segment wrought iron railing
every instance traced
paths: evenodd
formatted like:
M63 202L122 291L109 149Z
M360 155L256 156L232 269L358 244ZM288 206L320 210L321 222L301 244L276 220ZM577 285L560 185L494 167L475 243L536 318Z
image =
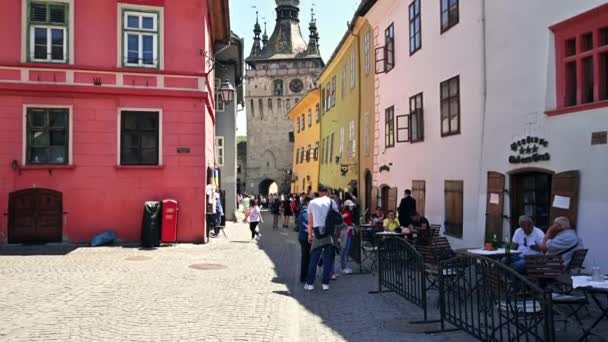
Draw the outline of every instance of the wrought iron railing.
M378 284L379 288L377 292L387 292L386 289L397 294L412 303L418 306L423 310L425 323L428 318L425 267L423 258L410 243L401 238L393 237L379 241L378 246Z
M498 262L484 257L460 256L443 262L440 266L440 303L442 328L448 323L466 332L482 341L555 341L555 330L553 324L553 316L551 295L512 270Z

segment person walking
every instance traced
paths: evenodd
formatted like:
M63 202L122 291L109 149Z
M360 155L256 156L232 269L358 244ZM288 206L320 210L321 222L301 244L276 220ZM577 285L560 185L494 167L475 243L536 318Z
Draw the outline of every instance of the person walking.
M281 203L278 197L274 196L272 200L271 205L271 213L273 216L273 229L278 229L278 226L281 214Z
M354 202L350 200L346 200L344 203L344 207L342 213L342 215L345 227L342 231L340 237L341 245L341 249L340 253L342 273L347 274L352 274L352 269L348 267L348 262L349 254L351 246L354 229L353 218L355 206Z
M288 228L290 219L293 215L291 200L290 196L285 196L285 198L283 202L283 214L284 218L283 219L283 228Z
M340 215L337 211L337 203L328 197L328 188L323 185L319 185L319 193L320 197L316 198L309 203L308 210L308 220L307 224L308 240L311 245L310 261L307 276L307 280L304 289L308 291L314 290L314 281L316 276L317 266L321 257L323 258L322 290L329 290L329 285L332 268L334 261L333 233L330 226L326 226L330 210L334 210L338 216Z
M298 219L298 238L301 248L301 256L300 279L300 283L305 283L307 279L308 270L310 261L310 254L311 244L308 240L308 216L309 212L308 207L309 204L312 199L311 197L305 197L302 203L302 205Z
M404 192L404 198L402 199L398 208L398 219L402 226L407 227L411 224L411 216L417 211L416 206L416 201L411 195L411 190L407 189Z
M251 232L252 240L258 240L263 236L259 232L259 224L264 222L263 220L260 207L259 207L253 198L250 202L250 207L246 214L246 219L249 223L250 228Z

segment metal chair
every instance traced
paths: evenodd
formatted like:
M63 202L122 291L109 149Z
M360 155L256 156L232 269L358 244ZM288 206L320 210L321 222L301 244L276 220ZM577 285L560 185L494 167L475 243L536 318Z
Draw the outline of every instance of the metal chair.
M567 268L567 272L571 275L579 275L584 268L584 263L586 256L588 253L588 249L579 249L575 251L574 251L572 255L572 257L570 263Z

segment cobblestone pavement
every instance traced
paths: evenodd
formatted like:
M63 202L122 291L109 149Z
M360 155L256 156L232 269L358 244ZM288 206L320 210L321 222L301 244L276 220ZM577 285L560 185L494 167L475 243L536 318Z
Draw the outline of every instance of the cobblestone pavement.
M468 341L472 339L462 333L428 336L414 331L423 329L406 323L421 318L421 311L393 294L367 294L377 286L372 275L341 276L328 291L305 292L298 281L299 249L294 230L274 232L268 223L262 227L263 238L259 243L251 242L248 227L243 224L230 224L226 229L227 239L222 236L205 245L181 245L148 251L135 248L113 247L91 248L39 247L5 247L0 249L0 341L308 341ZM189 267L196 264L217 269L203 270Z

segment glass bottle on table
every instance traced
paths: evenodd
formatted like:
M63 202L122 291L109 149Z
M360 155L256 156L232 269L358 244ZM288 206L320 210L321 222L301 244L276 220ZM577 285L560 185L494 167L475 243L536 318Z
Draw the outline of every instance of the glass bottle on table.
M496 234L494 234L492 240L492 246L494 250L498 249L499 244L497 238Z

